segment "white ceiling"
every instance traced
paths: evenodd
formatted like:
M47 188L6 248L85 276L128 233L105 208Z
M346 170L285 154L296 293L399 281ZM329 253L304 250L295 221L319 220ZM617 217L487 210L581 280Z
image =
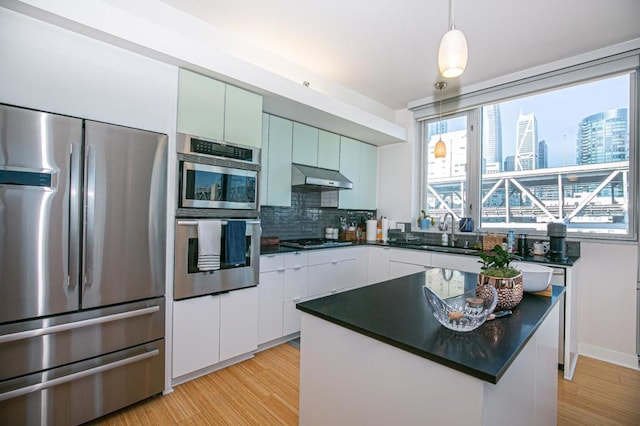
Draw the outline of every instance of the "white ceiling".
M439 41L448 28L449 8L447 0L324 0L320 1L296 0L240 0L228 1L204 0L161 0L167 4L206 21L238 38L308 70L312 87L314 77L332 81L396 110L405 108L410 101L432 97L435 90L432 85L438 80L437 55ZM467 37L469 49L468 66L463 76L449 81L449 90L477 84L496 78L631 40L640 39L640 0L533 0L527 1L505 0L456 0L455 5L455 24ZM264 56L245 59L269 68L269 61Z

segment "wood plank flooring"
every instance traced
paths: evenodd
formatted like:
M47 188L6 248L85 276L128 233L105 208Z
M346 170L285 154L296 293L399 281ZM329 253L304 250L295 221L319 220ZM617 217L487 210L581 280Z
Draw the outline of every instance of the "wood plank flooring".
M92 424L104 426L155 425L298 425L299 350L288 344L284 344L259 353L252 359L175 387L172 394L156 397L97 420ZM558 403L558 425L564 426L615 425L640 425L640 371L621 367L585 357L580 356L573 381L565 381L559 372Z

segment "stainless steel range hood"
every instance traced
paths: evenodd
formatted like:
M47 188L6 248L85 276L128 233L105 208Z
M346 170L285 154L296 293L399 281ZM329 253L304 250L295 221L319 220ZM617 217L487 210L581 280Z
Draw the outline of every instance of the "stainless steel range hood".
M342 189L353 189L353 183L338 171L297 164L292 164L292 188L313 191L326 191Z

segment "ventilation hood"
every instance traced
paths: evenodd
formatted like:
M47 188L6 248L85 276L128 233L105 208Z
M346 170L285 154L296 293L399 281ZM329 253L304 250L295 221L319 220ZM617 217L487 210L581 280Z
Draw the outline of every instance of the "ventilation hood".
M292 188L313 191L325 191L343 189L353 189L353 183L338 171L297 164L292 164Z

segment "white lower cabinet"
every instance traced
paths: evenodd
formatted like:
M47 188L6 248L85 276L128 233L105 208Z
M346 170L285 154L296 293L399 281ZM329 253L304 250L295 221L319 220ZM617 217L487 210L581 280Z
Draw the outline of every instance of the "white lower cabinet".
M348 288L356 286L356 252L350 249L332 249L309 252L308 286L308 297L317 297L332 293L338 292Z
M255 287L234 291L220 295L220 362L246 353L252 352L257 349L258 331L258 289Z
M431 253L423 251L396 249L391 249L389 255L389 279L392 279L412 274L423 271L431 266Z
M457 270L465 272L480 273L481 264L479 263L480 257L476 256L460 255L451 254L433 253L431 256L431 262L432 266L442 268Z
M213 365L225 360L254 351L257 347L258 291L256 287L234 291L225 294L212 296L205 296L174 302L173 327L173 352L172 377L176 378Z
M372 284L384 281L389 279L389 257L392 250L390 247L369 247L368 258L368 278L367 280L368 284Z
M173 302L173 352L172 377L175 378L209 366L218 363L220 359L219 355L220 307L220 296L205 296L181 301Z
M284 255L285 268L284 285L284 293L282 303L283 320L281 326L281 335L286 336L300 331L300 312L296 308L296 304L308 296L308 253L297 252Z

